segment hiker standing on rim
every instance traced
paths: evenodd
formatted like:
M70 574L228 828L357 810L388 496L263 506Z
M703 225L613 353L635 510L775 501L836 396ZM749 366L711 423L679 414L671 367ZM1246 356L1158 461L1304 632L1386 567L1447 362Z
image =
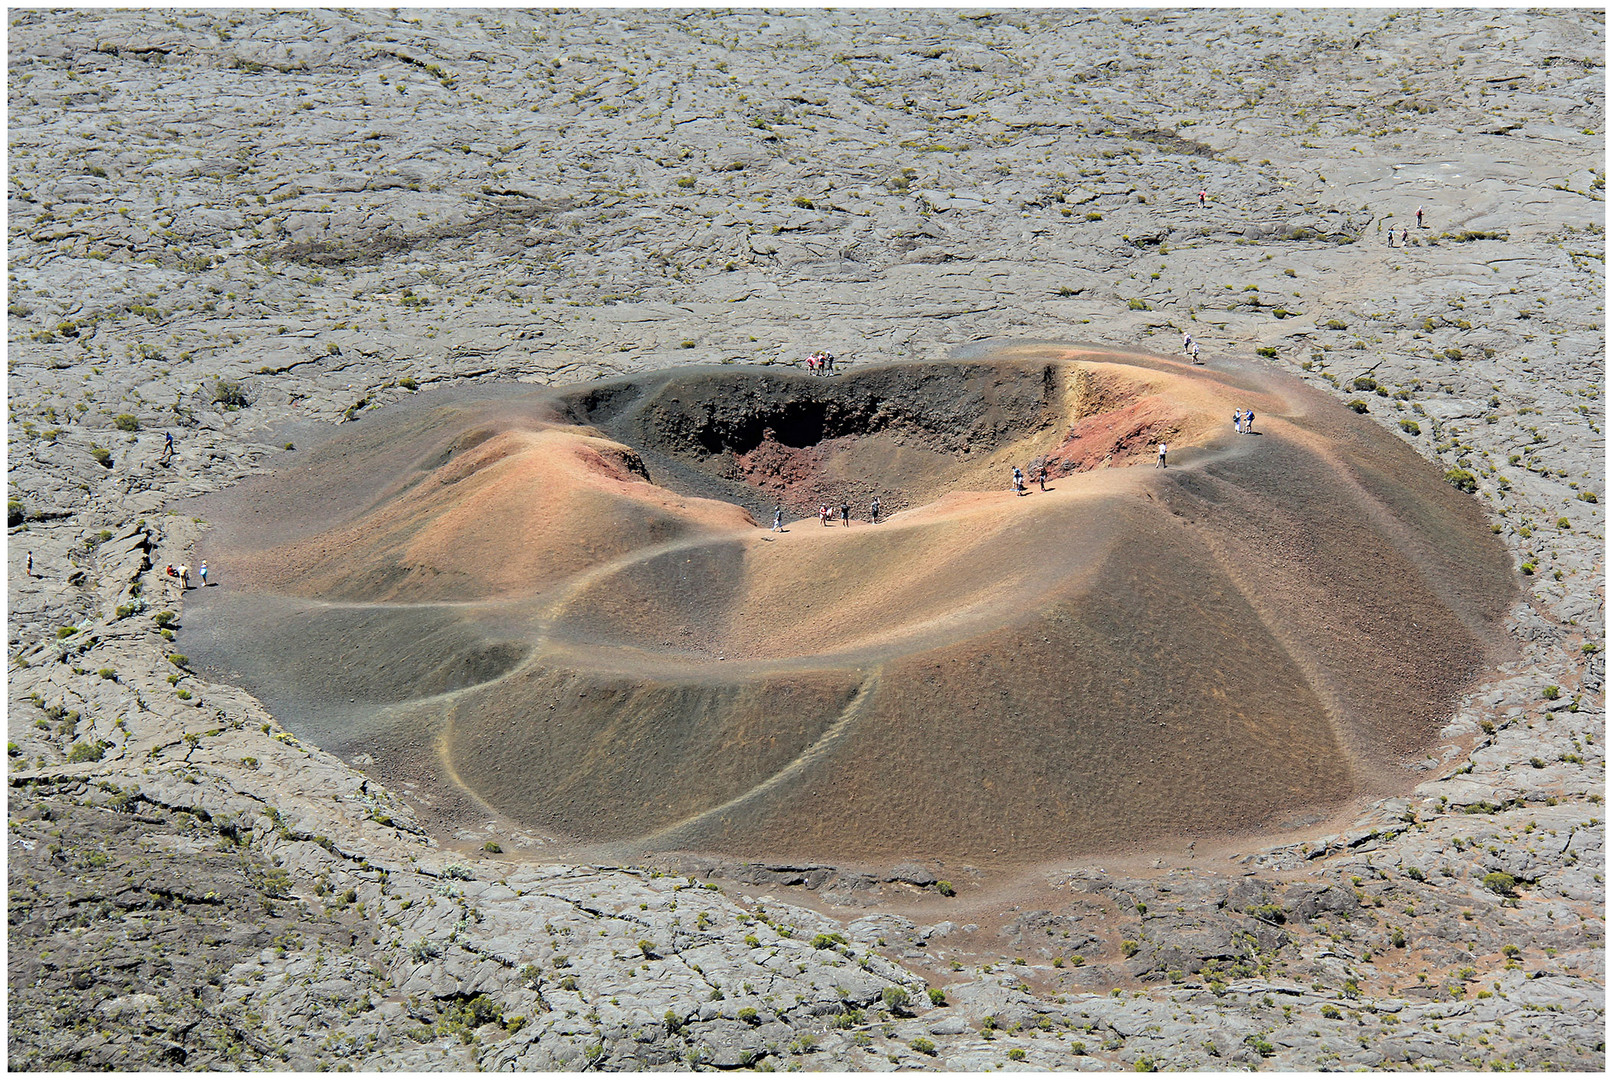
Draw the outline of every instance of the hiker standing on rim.
M849 503L844 502L840 508L840 514L842 521L844 527L849 527L850 521L850 512Z
M872 500L870 509L871 511L871 522L875 524L879 523L880 509L880 500L876 495Z
M1166 458L1168 446L1164 441L1158 444L1158 458L1156 467L1161 468L1166 468Z

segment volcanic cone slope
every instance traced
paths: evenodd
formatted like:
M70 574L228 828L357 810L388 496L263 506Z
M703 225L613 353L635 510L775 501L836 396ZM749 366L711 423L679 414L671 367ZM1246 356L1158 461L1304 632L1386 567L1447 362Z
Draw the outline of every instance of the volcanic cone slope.
M970 362L876 366L831 379L757 369L687 369L570 388L489 387L421 396L377 414L282 469L215 497L209 559L231 571L230 586L192 602L187 651L254 688L290 727L399 781L425 766L526 827L616 852L687 848L756 857L868 860L920 856L999 863L1309 823L1351 797L1401 790L1485 656L1514 589L1511 567L1476 506L1394 436L1289 379L1260 369L1215 373L1157 358L1070 347L1016 346ZM1255 410L1259 435L1234 433L1230 416ZM1049 480L1009 490L1014 464ZM886 515L872 524L867 502L878 495Z

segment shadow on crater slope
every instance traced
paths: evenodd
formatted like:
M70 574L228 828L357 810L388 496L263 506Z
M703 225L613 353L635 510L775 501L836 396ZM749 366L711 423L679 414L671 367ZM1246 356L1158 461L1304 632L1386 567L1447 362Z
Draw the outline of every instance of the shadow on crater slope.
M1427 749L1480 665L1514 589L1509 561L1472 502L1392 435L1287 378L1261 371L1220 374L1149 357L1043 346L1006 348L975 362L875 366L835 379L741 368L687 369L571 388L488 387L426 395L373 416L274 473L213 497L209 561L230 571L229 585L192 600L185 646L194 657L253 688L290 727L401 782L426 769L522 824L617 856L658 849L849 861L920 857L1004 864L1196 836L1277 829L1321 816L1348 798L1409 787L1408 761ZM1047 463L1048 491L1009 493L1009 468ZM820 502L853 506L854 526L823 528L814 514ZM1234 435L1230 414L1254 408L1261 435ZM889 519L870 525L866 504L878 494ZM1152 467L1158 441L1171 444L1171 468ZM780 504L789 525L767 530Z

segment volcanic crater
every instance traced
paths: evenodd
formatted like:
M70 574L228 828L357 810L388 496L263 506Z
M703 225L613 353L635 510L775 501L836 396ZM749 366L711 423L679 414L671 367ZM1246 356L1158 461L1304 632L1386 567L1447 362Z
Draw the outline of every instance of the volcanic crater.
M1258 366L1216 371L1146 355L1044 344L996 347L955 361L872 365L831 378L766 367L692 367L572 387L487 386L424 393L370 415L275 471L209 498L215 530L202 552L227 581L190 602L182 644L197 661L256 692L289 728L404 788L437 784L529 829L604 858L679 850L738 857L866 862L913 858L1000 865L1312 825L1351 800L1407 790L1460 695L1487 661L1516 587L1509 559L1476 506L1394 435L1287 377ZM1047 487L1011 492L1012 466L1047 469ZM852 526L819 524L821 503L853 508ZM1260 434L1235 434L1230 416L1247 407ZM1159 441L1170 444L1168 468L1154 464Z

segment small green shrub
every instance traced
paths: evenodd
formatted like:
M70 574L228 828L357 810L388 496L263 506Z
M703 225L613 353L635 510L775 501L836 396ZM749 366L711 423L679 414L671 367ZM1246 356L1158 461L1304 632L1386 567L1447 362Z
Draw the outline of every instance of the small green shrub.
M60 626L55 633L58 640L67 638L78 632L79 628L75 626Z
M220 380L215 383L213 395L213 401L229 410L242 408L247 406L249 402L240 384L232 381Z
M1560 687L1556 685L1547 685L1543 691L1543 697L1547 700L1557 700L1560 696Z
M399 385L407 390L414 391L418 389L418 382L411 377L406 377L399 379Z
M1025 1060L1026 1052L1021 1048L1013 1048L1008 1051L1008 1059L1016 1062Z
M67 757L67 762L71 764L94 762L101 760L105 750L110 744L99 740L94 743L79 743L74 745Z
M489 840L483 846L483 851L492 854L497 854L502 853L503 849L498 842Z
M1270 359L1275 359L1277 355L1277 351L1276 347L1264 346L1256 349L1258 355Z
M882 992L881 999L887 1009L893 1013L907 1006L909 1000L909 996L906 990L897 986L886 986Z
M1130 298L1127 303L1128 309L1136 311L1145 311L1152 310L1151 306L1145 301L1139 298Z
M937 1052L934 1042L925 1037L921 1036L915 1038L911 1041L910 1046L914 1051L930 1056L934 1056Z
M1342 1014L1338 1008L1330 1004L1323 1004L1321 1011L1321 1015L1327 1019L1337 1020L1342 1018Z
M1453 468L1445 473L1444 479L1460 490L1471 494L1477 491L1477 478L1468 470Z
M942 989L935 987L930 987L927 992L931 1004L935 1006L942 1006L946 1004L946 997L945 993Z
M1140 951L1140 946L1137 941L1130 939L1122 940L1121 947L1121 951L1124 956L1128 958L1133 957Z
M1399 426L1403 431L1412 436L1419 436L1421 433L1420 426L1416 420L1404 419L1399 422Z
M8 528L17 526L23 523L26 518L26 507L22 500L14 498L8 498Z
M1596 493L1586 490L1578 493L1577 498L1582 501L1592 504L1596 504L1598 500Z
M1341 320L1336 318L1330 318L1327 322L1323 324L1327 329L1338 331L1344 330L1348 328L1347 324Z
M1369 410L1368 404L1362 399L1357 398L1351 400L1346 403L1348 408L1359 414L1366 414Z
M1503 897L1510 897L1515 895L1516 879L1509 873L1498 871L1487 874L1481 881L1485 888Z
M797 196L792 201L793 205L800 208L809 209L815 209L814 203L808 198L804 196Z
M754 1025L759 1023L759 1012L753 1007L746 1006L739 1009L736 1015L738 1020L747 1024Z
M111 468L114 464L111 453L108 449L98 446L92 446L90 450L90 454L98 463L107 468Z
M944 896L950 897L955 895L955 891L954 887L950 881L941 880L936 883L936 888L939 893Z
M1358 391L1372 391L1378 389L1378 382L1371 376L1369 375L1357 376L1353 381L1353 388Z
M168 661L176 667L183 669L188 667L189 659L185 654L175 653L168 656Z
M123 431L134 432L140 430L140 423L138 417L132 414L118 414L115 418L115 424L118 429Z
M830 949L840 944L846 944L848 939L843 934L837 933L821 933L814 936L811 944L814 949Z

